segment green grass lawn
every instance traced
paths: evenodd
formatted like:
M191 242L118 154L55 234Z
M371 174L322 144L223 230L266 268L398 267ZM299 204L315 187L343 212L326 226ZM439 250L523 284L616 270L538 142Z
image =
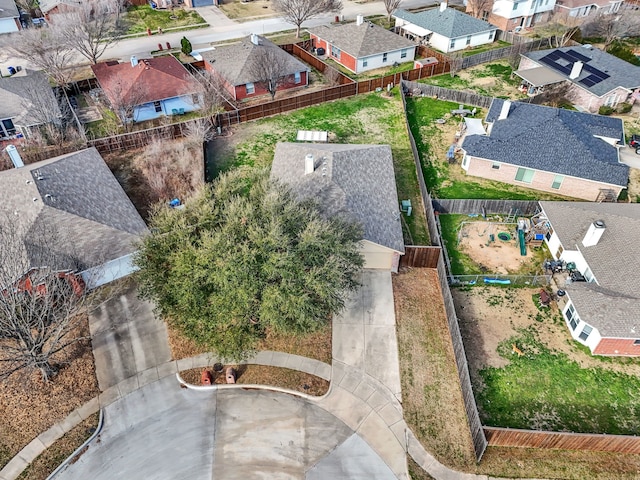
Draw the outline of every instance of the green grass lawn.
M439 215L439 219L441 227L441 236L449 257L451 270L451 274L456 275L470 275L483 273L475 262L466 254L457 248L458 242L458 233L461 222L471 219L466 215L462 215L449 214L445 215Z
M152 32L156 33L158 28L165 30L170 28L179 27L184 27L206 23L202 17L195 11L188 11L182 8L171 10L163 10L153 9L148 5L128 7L125 21L128 25L127 34L144 33L149 28Z
M501 343L498 349L499 354L511 362L504 368L486 368L480 371L484 386L476 396L486 425L528 429L536 427L545 430L632 435L640 435L640 424L637 413L640 408L640 378L601 368L583 368L563 354L552 352L538 340L534 330L530 328L521 331L519 335ZM511 351L513 342L526 354L522 357L514 356Z
M415 213L410 217L403 216L405 239L406 244L430 245L424 216L420 214L418 206L421 202L417 176L406 130L401 101L396 88L391 98L384 94L374 93L323 104L260 120L247 125L254 133L234 146L232 150L215 158L215 163L209 166L209 171L214 177L219 172L234 168L259 167L267 167L271 165L276 143L295 141L298 129L326 130L335 136L334 143L389 144L392 150L399 199L411 199Z
M505 47L511 46L511 44L502 40L498 40L490 44L483 45L469 49L465 49L462 53L462 57L466 57L486 52L487 51L493 50Z

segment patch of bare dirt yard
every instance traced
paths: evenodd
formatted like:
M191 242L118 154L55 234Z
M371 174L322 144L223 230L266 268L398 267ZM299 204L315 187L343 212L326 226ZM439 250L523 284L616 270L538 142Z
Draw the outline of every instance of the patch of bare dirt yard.
M94 362L90 341L87 340L76 344L65 351L61 352L54 357L54 362L62 365L59 373L48 383L43 383L39 372L28 373L24 371L15 373L0 383L0 469L25 446L41 433L68 416L71 412L99 394L95 371ZM89 335L88 322L85 318L80 327L80 335Z

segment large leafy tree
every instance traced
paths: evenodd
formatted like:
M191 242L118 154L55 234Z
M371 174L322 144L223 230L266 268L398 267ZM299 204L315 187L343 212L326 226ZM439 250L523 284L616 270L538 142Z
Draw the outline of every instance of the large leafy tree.
M158 204L151 216L151 234L144 239L135 260L143 296L156 302L160 313L173 325L201 344L206 345L226 359L239 360L254 351L257 341L270 330L294 335L312 331L329 321L331 315L344 307L345 294L357 287L357 275L363 264L358 245L362 232L360 226L336 217L328 219L322 216L312 201L299 202L287 187L269 180L267 171L245 173L235 171L220 176L212 185L202 187L186 204L184 209L172 209Z

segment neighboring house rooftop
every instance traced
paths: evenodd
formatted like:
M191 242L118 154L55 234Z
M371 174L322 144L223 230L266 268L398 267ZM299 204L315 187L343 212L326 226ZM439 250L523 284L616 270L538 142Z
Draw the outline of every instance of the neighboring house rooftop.
M628 179L629 167L619 162L618 150L615 146L596 136L605 137L616 143L622 143L624 136L623 124L621 119L519 102L511 102L507 118L500 121L499 117L505 100L494 99L485 120L493 124L489 136L471 135L464 139L462 147L468 155L533 169L540 170L626 187Z
M559 74L576 85L600 97L604 95L618 87L623 87L630 90L640 87L640 68L594 47L575 46L529 52L522 55ZM579 61L583 63L580 74L574 79L569 78L574 64Z
M413 13L400 9L394 12L393 16L411 23L420 27L448 38L456 38L471 35L498 29L497 27L485 21L476 18L452 8L446 8L442 10L439 8L434 8L417 13Z
M173 55L164 56L138 60L126 63L108 62L99 63L91 67L101 87L112 104L117 105L123 102L128 103L132 101L137 105L163 100L195 92L195 80L181 63Z
M299 72L310 71L309 67L266 38L257 35L258 46L251 41L252 35L244 38L238 43L219 46L212 50L201 52L202 58L210 64L214 70L224 77L233 86L245 85L256 81L255 75L252 71L252 64L255 58L260 55L262 50L270 49L286 61L286 65L289 75Z
M18 9L14 1L15 0L0 0L0 19L5 18L19 18L20 14Z
M640 243L637 238L640 231L640 204L572 202L546 202L539 202L551 225L558 236L565 250L580 250L598 283L574 282L567 285L566 289L580 316L584 321L597 328L602 336L628 338L640 338L640 279L638 275L637 262L629 259L640 259ZM584 247L582 241L590 225L597 220L604 220L605 230L597 244L589 247Z
M0 77L0 119L12 118L15 125L28 127L45 123L52 118L60 118L61 114L56 98L45 74L39 71L24 70L10 77Z
M356 58L360 58L368 56L375 55L407 48L412 48L417 47L415 43L370 22L364 21L359 25L356 23L329 26L325 25L309 29L310 33L322 39L327 41L332 45Z
M59 6L64 5L75 8L81 3L76 0L39 0L38 7L43 14L46 14L55 8Z
M592 5L595 5L601 8L609 6L616 2L608 0L562 0L555 2L557 6L570 9L579 8ZM624 0L618 0L620 3Z
M326 215L342 215L361 224L364 229L364 239L399 252L404 253L404 245L396 186L391 149L388 145L364 145L277 143L271 171L271 177L289 185L300 198L315 200ZM314 156L315 170L311 173L305 175L305 158L308 153Z
M0 199L1 211L16 221L15 227L28 232L34 232L33 236L27 238L35 241L42 240L40 232L55 232L63 244L55 246L64 254L79 261L80 265L56 265L57 268L77 268L82 270L128 254L135 250L133 242L147 231L146 225L96 149L91 148L77 152L0 172ZM37 267L37 253L42 246L34 243L25 245L25 252L32 266Z

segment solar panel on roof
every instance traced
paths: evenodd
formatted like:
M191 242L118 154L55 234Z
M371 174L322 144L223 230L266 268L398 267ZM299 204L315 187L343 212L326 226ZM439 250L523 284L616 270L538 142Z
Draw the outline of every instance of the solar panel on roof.
M600 83L595 81L593 81L591 76L586 78L578 81L580 83L587 87L591 87L595 85L596 83Z
M590 61L591 59L587 57L572 49L568 50L564 53L575 61L579 60L580 61L585 62L585 63Z

